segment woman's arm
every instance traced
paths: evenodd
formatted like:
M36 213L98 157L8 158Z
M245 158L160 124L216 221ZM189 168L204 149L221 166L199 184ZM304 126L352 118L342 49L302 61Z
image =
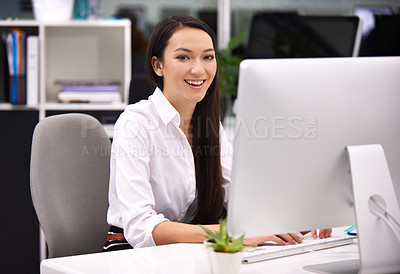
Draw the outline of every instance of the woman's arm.
M166 221L157 225L153 230L152 235L155 243L159 245L177 243L201 243L206 239L200 235L207 235L204 231L199 225L195 225L176 222ZM263 243L267 241L272 241L278 244L284 245L288 243L292 244L301 243L303 238L301 233L290 233L288 234L275 235L246 238L243 240L243 244L248 245L257 245ZM212 231L217 232L219 229L219 224L213 225L203 225Z
M177 243L201 243L206 239L200 235L206 235L203 229L198 225L189 224L169 221L166 221L161 223L154 227L152 234L154 242L158 245ZM215 232L219 230L219 224L203 226Z

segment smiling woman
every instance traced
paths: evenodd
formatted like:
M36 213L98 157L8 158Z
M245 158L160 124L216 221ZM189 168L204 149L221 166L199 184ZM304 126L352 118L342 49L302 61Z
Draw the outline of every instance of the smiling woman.
M109 198L109 207L107 219L111 227L104 250L111 250L183 242L203 242L205 232L198 224L202 225L213 232L219 229L218 221L226 215L232 163L232 148L222 127L217 79L217 61L215 55L215 37L213 31L204 23L196 18L188 16L174 16L163 20L155 27L149 41L146 59L148 73L157 88L149 98L127 107L116 123L112 147ZM248 243L255 244L270 240L280 243L289 242L301 242L301 236L294 234L286 234L282 237L270 236L247 239Z
M196 214L191 222L198 223L217 223L223 211L224 195L222 185L221 159L219 153L211 155L207 152L212 149L220 152L220 113L219 96L216 75L217 66L215 55L215 36L209 26L196 18L188 16L173 16L160 22L151 35L147 55L148 72L156 86L162 90L165 97L178 113L180 122L179 127L184 134L192 150L195 166L196 204ZM225 181L229 182L230 171Z
M148 73L157 88L151 97L127 108L117 121L112 150L108 219L111 229L105 249L110 250L117 248L138 247L178 242L202 242L204 232L197 224L209 224L208 229L217 230L219 219L225 215L230 177L232 148L228 141L220 121L220 105L216 73L215 38L213 31L204 23L196 18L188 16L175 16L162 20L155 28L149 40L146 59Z

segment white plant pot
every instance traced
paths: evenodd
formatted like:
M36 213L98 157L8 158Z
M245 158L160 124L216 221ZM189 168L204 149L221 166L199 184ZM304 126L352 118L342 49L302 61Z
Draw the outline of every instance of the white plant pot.
M237 274L239 273L242 260L242 252L229 253L219 252L215 252L212 248L205 245L206 247L207 258L210 266L211 272L214 274Z
M73 11L74 0L32 0L32 3L34 14L35 19L41 21L47 21L51 22L62 21L66 21L71 20Z

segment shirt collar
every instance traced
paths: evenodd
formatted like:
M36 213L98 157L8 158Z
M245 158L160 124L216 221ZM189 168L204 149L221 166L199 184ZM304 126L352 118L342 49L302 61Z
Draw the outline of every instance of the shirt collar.
M179 126L180 122L180 116L178 112L172 105L164 95L161 90L157 87L154 92L152 96L150 98L151 101L154 105L158 114L165 125L166 125L172 121L175 125Z

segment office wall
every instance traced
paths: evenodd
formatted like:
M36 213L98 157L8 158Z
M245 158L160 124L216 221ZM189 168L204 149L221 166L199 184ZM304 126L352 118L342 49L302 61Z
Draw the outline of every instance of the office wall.
M217 9L217 0L102 0L103 15L106 17L114 14L119 6L132 6L143 7L145 10L148 23L154 25L161 19L164 11L170 9L182 10L184 9L189 11L191 15L195 15L196 11L202 8L208 8Z
M400 7L400 0L231 0L232 10L244 10L267 9L276 10L299 9L310 14L351 14L354 5L390 5L396 12ZM200 9L216 9L217 5L217 0L135 0L102 0L103 13L106 17L111 15L117 10L118 6L140 6L145 9L148 23L153 24L157 23L160 19L165 9L186 9L190 11L190 14L195 14Z

